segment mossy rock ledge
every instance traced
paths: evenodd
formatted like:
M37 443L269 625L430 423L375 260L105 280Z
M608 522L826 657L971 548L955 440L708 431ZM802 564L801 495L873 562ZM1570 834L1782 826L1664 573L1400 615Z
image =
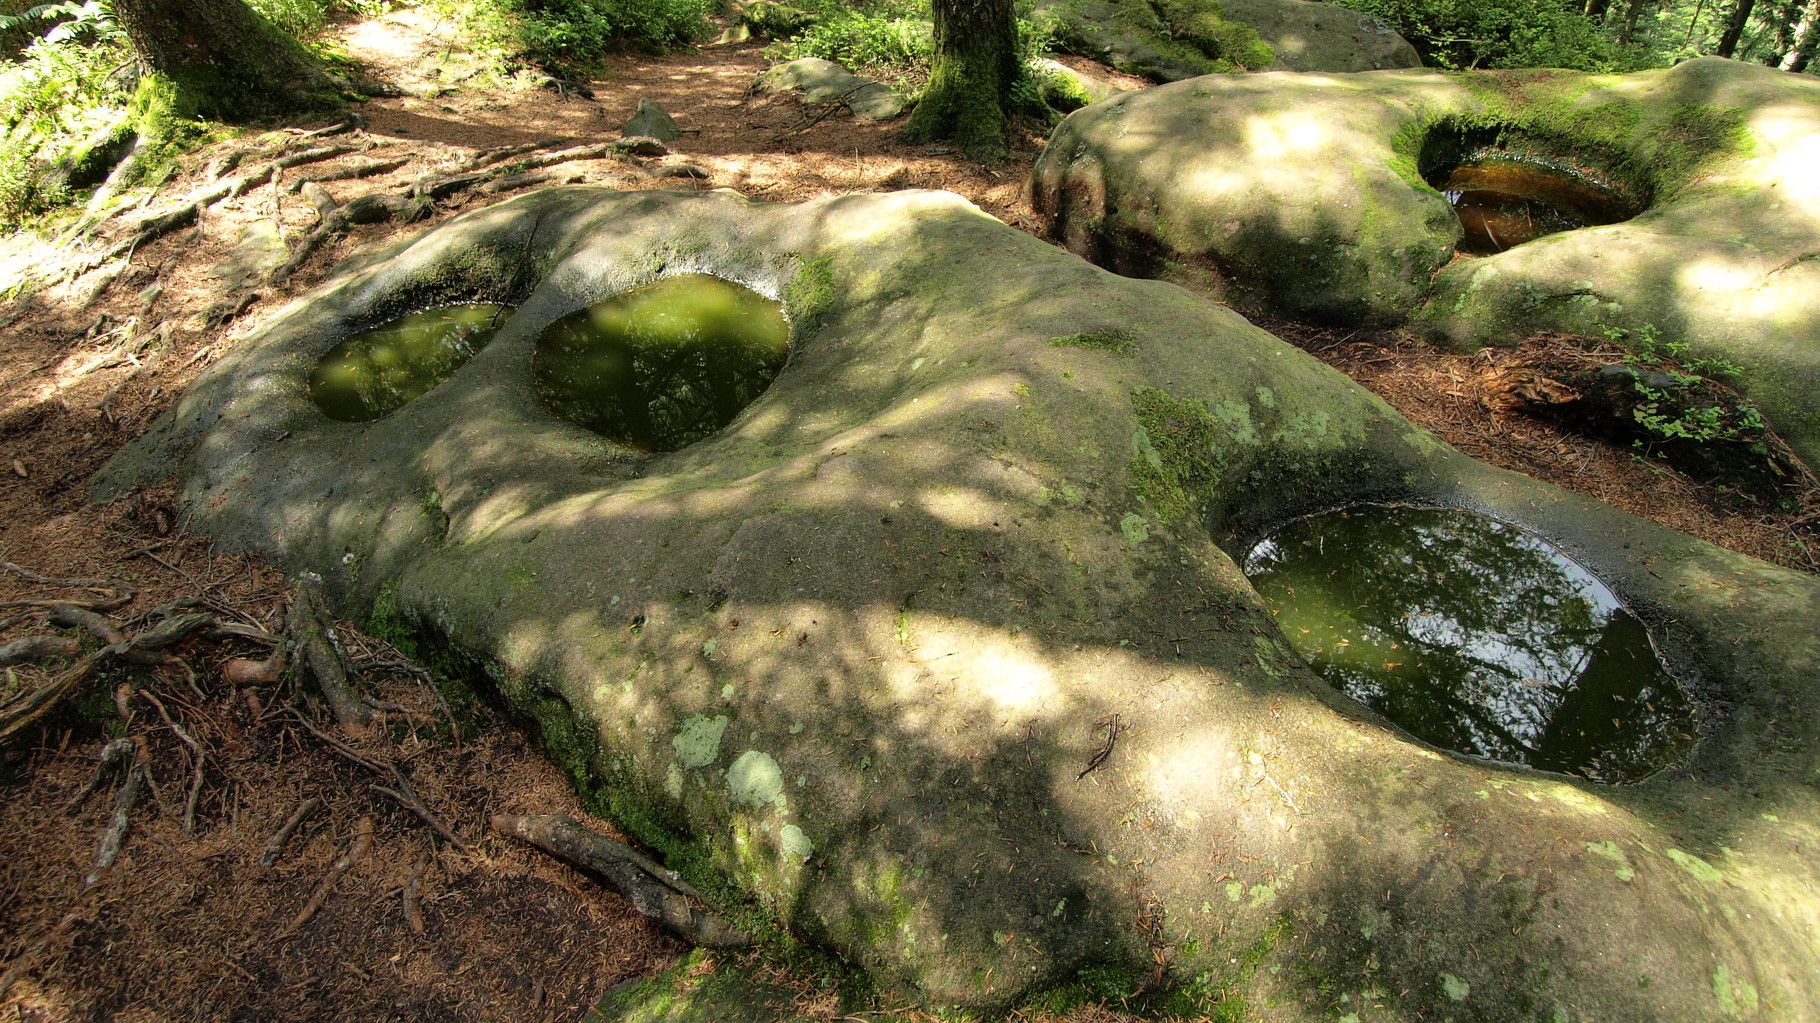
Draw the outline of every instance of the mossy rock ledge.
M191 527L323 576L352 613L372 613L475 668L538 725L550 754L640 839L761 933L770 919L861 967L889 992L928 1005L987 1009L1137 991L1160 958L1183 1006L1248 1005L1265 1019L1696 1020L1812 1017L1820 998L1820 716L1820 584L1461 456L1346 379L1223 308L1169 283L1119 278L998 222L947 192L906 192L767 206L725 191L686 195L560 187L461 216L349 269L256 327L98 477L98 496L176 473ZM1489 764L1430 749L1322 684L1291 652L1231 554L1285 517L1359 500L1427 502L1495 514L1554 540L1643 614L1705 708L1691 762L1615 788ZM633 453L545 413L529 381L533 341L553 321L606 296L681 272L713 273L782 299L793 325L792 357L769 390L718 435L666 455ZM350 333L423 304L477 298L516 304L492 342L434 391L370 424L330 422L305 392L314 362ZM1123 730L1109 757L1085 775L1115 713Z
M1695 356L1730 358L1745 369L1739 384L1810 465L1820 465L1820 174L1820 80L1717 58L1700 58L1669 69L1620 76L1541 71L1456 73L1393 71L1340 75L1207 76L1116 98L1078 111L1060 126L1033 171L1034 201L1067 247L1106 265L1209 289L1239 307L1352 325L1409 325L1427 336L1463 347L1512 343L1546 330L1592 335L1654 327L1666 341L1689 343ZM1421 176L1462 141L1482 141L1580 173L1622 194L1643 211L1627 221L1544 236L1487 257L1455 258L1462 231L1446 199Z

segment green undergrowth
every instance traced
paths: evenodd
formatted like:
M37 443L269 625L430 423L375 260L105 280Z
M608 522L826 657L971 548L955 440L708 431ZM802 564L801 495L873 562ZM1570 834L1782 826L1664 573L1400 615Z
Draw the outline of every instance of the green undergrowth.
M719 10L718 0L483 0L477 3L457 3L452 0L431 0L425 5L460 25L478 48L496 53L505 68L538 67L560 75L582 77L600 68L603 57L630 49L662 52L686 48L707 40L712 26L708 18Z
M49 173L57 162L77 155L83 144L123 114L131 95L129 81L117 72L130 55L123 41L114 38L88 40L39 38L0 72L0 229L16 230L24 220L73 200L75 190Z

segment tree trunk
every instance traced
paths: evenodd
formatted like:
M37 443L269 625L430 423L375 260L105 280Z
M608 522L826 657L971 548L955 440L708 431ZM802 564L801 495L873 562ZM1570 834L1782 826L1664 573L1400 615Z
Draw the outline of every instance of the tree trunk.
M905 139L915 142L951 137L970 158L986 161L1002 159L1008 150L1007 121L1009 92L1020 74L1012 0L932 0L936 53L929 84L904 130Z
M1687 31L1681 46L1685 47L1689 44L1696 29L1705 4L1705 0L1697 0L1693 12L1689 19Z
M114 0L113 8L132 45L150 71L175 85L180 109L210 117L229 120L308 109L330 108L340 104L339 91L302 47L251 10L243 0Z
M1596 24L1603 23L1606 14L1610 4L1610 0L1586 0L1584 7L1584 13L1585 17Z
M1624 24L1618 38L1618 44L1623 45L1629 45L1634 41L1637 23L1647 0L1629 0L1625 15Z
M1782 70L1799 73L1806 70L1820 41L1820 0L1809 0L1794 31L1793 46L1786 54L1779 65Z
M1728 17L1715 54L1726 59L1732 57L1754 6L1755 0L1736 0Z
M1793 32L1800 13L1800 0L1783 0L1777 6L1773 16L1774 26L1774 34L1770 48L1771 52L1764 62L1770 66L1777 66L1784 56L1793 46Z

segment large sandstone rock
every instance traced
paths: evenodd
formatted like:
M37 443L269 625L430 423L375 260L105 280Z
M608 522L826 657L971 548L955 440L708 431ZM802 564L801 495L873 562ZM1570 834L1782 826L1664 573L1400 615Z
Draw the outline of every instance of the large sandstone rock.
M1458 345L1509 344L1544 329L1592 335L1654 327L1666 341L1689 343L1695 356L1729 357L1746 367L1741 385L1810 464L1820 464L1820 239L1820 80L1706 57L1667 70L1620 76L1541 72L1446 74L1405 71L1346 75L1211 76L1120 97L1076 112L1058 129L1033 172L1034 201L1070 249L1128 271L1199 281L1238 306L1349 324L1410 324ZM1502 129L1515 145L1537 147L1608 177L1643 198L1645 213L1623 223L1556 234L1483 258L1455 258L1460 229L1446 200L1419 175L1451 130Z
M1333 5L1303 0L1064 0L1038 0L1036 17L1053 22L1059 40L1080 54L1161 83L1210 73L1243 70L1290 70L1351 71L1419 67L1421 61L1411 45L1381 20Z
M1276 55L1272 70L1348 72L1421 67L1421 60L1412 45L1383 20L1339 6L1307 0L1221 0L1225 18L1250 26Z
M771 67L757 77L754 87L757 92L801 91L801 102L808 104L844 102L857 116L869 120L888 120L902 113L906 105L905 97L879 82L853 74L840 64L820 58L808 57L791 61Z
M99 481L103 493L177 472L191 527L325 577L352 609L413 630L536 719L549 752L633 833L761 934L767 918L850 958L890 990L930 1005L1005 1006L1047 988L1118 998L1163 961L1189 1012L1245 1003L1309 1023L1382 1005L1396 1018L1700 1021L1801 1016L1820 1000L1820 799L1819 582L1725 552L1455 453L1354 384L1226 310L1167 283L1118 278L995 221L948 193L904 192L772 207L736 196L566 188L535 193L449 221L296 301L229 350ZM1646 615L1708 708L1692 763L1615 788L1477 762L1430 749L1321 684L1293 655L1231 557L1246 538L1290 515L1363 499L1435 502L1492 512L1553 538ZM642 456L551 416L529 383L532 343L548 324L603 297L679 272L712 272L784 299L794 352L770 390L721 433L671 454ZM370 424L330 422L305 395L313 364L349 333L421 305L478 296L516 303L493 342L433 392Z

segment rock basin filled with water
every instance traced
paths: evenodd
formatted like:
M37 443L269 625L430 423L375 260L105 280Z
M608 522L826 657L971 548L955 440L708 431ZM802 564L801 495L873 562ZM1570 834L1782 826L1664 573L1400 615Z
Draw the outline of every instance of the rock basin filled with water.
M695 443L722 429L771 385L789 353L789 329L780 304L738 284L706 274L683 274L623 293L562 318L545 329L532 354L532 376L539 395L554 414L598 433L646 451L671 451Z
M367 422L386 416L437 387L491 340L508 307L489 303L469 303L442 306L411 312L351 337L322 356L310 376L307 390L319 409L329 418L346 422Z
M1692 741L1691 707L1677 682L1663 668L1643 627L1601 582L1544 540L1497 519L1456 510L1364 506L1298 519L1252 547L1244 566L1292 645L1327 682L1434 745L1470 754L1611 782L1636 781L1682 758Z
M1449 200L1464 231L1459 250L1475 254L1497 253L1548 234L1625 221L1639 211L1624 195L1574 168L1530 155L1487 149L1429 172L1425 178Z

